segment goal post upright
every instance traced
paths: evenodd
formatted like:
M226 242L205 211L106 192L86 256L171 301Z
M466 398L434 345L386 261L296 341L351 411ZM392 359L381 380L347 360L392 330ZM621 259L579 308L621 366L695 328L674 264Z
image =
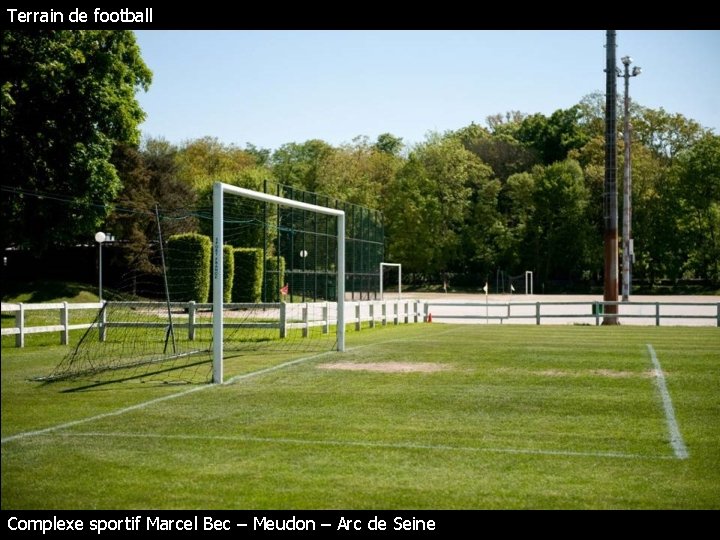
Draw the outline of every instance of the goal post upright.
M345 315L344 311L345 291L345 211L283 198L278 196L242 188L219 182L215 182L213 186L213 343L213 383L218 384L223 382L223 299L224 295L223 270L223 247L224 243L223 222L223 204L225 194L233 194L250 199L337 217L337 350L341 352L345 350Z
M213 302L213 384L219 384L223 383L223 299L224 292L223 271L223 251L224 239L223 220L224 187L222 183L216 182L213 186Z
M345 352L345 315L344 311L345 293L345 215L344 211L336 210L338 213L330 215L336 215L338 219L337 224L338 233L337 256L337 264L338 270L337 287L337 348L339 352Z

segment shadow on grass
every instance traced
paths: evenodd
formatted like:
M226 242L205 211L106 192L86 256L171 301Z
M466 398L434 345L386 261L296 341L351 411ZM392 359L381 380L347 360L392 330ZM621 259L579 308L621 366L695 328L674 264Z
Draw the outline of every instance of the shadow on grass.
M159 382L152 378L160 375L186 369L208 363L210 361L205 359L196 362L154 370L138 374L124 376L112 377L104 381L98 381L88 382L82 386L61 390L60 393L70 393L81 392L96 389L113 384L131 381L141 381L144 379L148 379L154 382ZM172 384L175 385L200 384L206 384L206 382L200 382L182 379L170 380L159 381L164 385ZM43 381L43 384L50 384L55 381Z
M60 299L72 299L84 295L89 299L97 294L93 290L92 285L71 282L55 281L34 281L28 282L6 281L2 284L2 302L22 301L29 303L37 303L48 302Z

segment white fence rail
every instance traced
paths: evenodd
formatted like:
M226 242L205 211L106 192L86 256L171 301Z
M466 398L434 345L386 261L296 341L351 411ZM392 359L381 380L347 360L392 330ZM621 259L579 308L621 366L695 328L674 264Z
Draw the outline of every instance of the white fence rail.
M2 303L1 312L15 314L15 326L2 329L2 336L16 335L16 347L25 347L25 335L41 333L60 332L60 344L69 344L69 331L99 327L99 339L104 340L111 328L166 328L168 323L160 320L156 322L107 320L105 311L100 323L70 324L70 312L77 310L101 310L103 303L16 304ZM337 324L337 304L333 302L319 303L281 303L253 304L240 303L224 304L226 310L258 309L266 313L271 313L274 320L259 322L233 322L231 318L226 318L223 325L227 328L254 328L277 329L281 338L286 337L289 329L301 329L304 337L309 336L311 327L323 327L323 333L329 333L331 325ZM397 325L403 323L416 323L422 320L422 302L414 300L390 300L386 301L358 301L345 303L345 321L359 331L366 322L371 329L378 325ZM213 304L192 302L184 303L173 302L169 306L170 310L183 310L183 317L173 321L173 329L187 329L189 340L194 340L197 329L213 327L210 318L200 316L202 312L212 312ZM59 311L59 325L27 326L26 315L30 311ZM155 302L111 302L113 306L130 308L139 310L150 309L159 313L168 308L168 304Z
M593 301L542 302L455 302L431 301L424 304L424 320L453 320L457 322L475 323L479 321L492 322L514 322L542 324L544 320L552 324L573 323L587 323L599 325L607 318L618 318L620 323L661 326L663 321L668 325L684 325L689 324L720 327L720 302L615 302ZM618 314L605 314L605 306L618 306Z
M617 317L621 323L662 326L689 324L720 327L720 302L613 302L591 301L552 302L458 302L407 300L345 302L345 321L360 332L365 322L367 327L405 324L441 320L463 323L492 322L499 323L510 322L543 324L582 323L600 325L606 318ZM71 324L71 312L82 310L100 310L103 303L63 303L38 304L1 303L2 314L15 313L15 327L2 328L2 336L14 335L16 347L24 347L26 335L56 332L60 334L60 344L69 344L70 331L100 327L99 338L104 339L108 330L121 327L151 328L168 326L166 322L114 321L101 320L99 324L93 323ZM323 333L329 333L331 324L337 324L337 304L333 302L322 303L226 304L225 309L259 309L276 313L275 320L259 322L233 322L229 317L225 322L226 328L262 328L277 329L280 337L286 337L289 329L301 329L307 338L312 327L323 327ZM189 340L195 340L196 329L213 327L211 320L198 314L212 311L212 304L189 303L170 303L170 309L183 311L187 314L172 325L177 329L187 329ZM54 311L58 313L58 324L35 326L27 326L26 313L37 311ZM145 307L157 310L166 308L168 304L153 302L114 303L140 309ZM618 314L604 314L607 305L618 305Z
M15 327L2 328L1 336L16 335L16 347L25 347L25 335L40 333L59 332L61 344L69 344L69 334L70 330L86 329L95 326L95 323L70 324L70 311L85 310L98 310L102 307L103 303L64 303L25 304L21 303L2 303L0 309L1 313L15 313ZM27 326L25 314L30 311L57 311L59 315L59 325Z

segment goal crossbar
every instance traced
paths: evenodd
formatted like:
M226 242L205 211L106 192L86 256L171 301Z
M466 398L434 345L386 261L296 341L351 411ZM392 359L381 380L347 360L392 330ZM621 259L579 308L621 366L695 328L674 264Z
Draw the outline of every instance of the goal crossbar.
M225 194L232 194L255 200L337 217L337 344L337 350L343 352L345 348L344 302L345 296L345 211L306 203L230 185L216 181L213 186L213 304L213 383L218 384L223 381L223 309L224 305L223 276L223 248L224 240L223 207Z

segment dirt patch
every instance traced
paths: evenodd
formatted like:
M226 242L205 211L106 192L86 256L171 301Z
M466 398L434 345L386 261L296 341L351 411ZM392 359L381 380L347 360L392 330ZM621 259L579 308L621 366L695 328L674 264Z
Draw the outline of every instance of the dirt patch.
M541 371L530 372L539 375L550 377L566 377L575 375L575 374L567 371L557 370L545 370Z
M646 378L653 377L655 373L647 371L641 372L621 371L605 369L592 370L592 373L596 375L613 378L624 378L639 377Z
M365 371L391 373L405 373L416 372L429 373L447 370L448 366L442 364L426 362L422 363L416 362L386 362L366 363L344 362L336 362L317 365L319 369L325 369L354 371Z

